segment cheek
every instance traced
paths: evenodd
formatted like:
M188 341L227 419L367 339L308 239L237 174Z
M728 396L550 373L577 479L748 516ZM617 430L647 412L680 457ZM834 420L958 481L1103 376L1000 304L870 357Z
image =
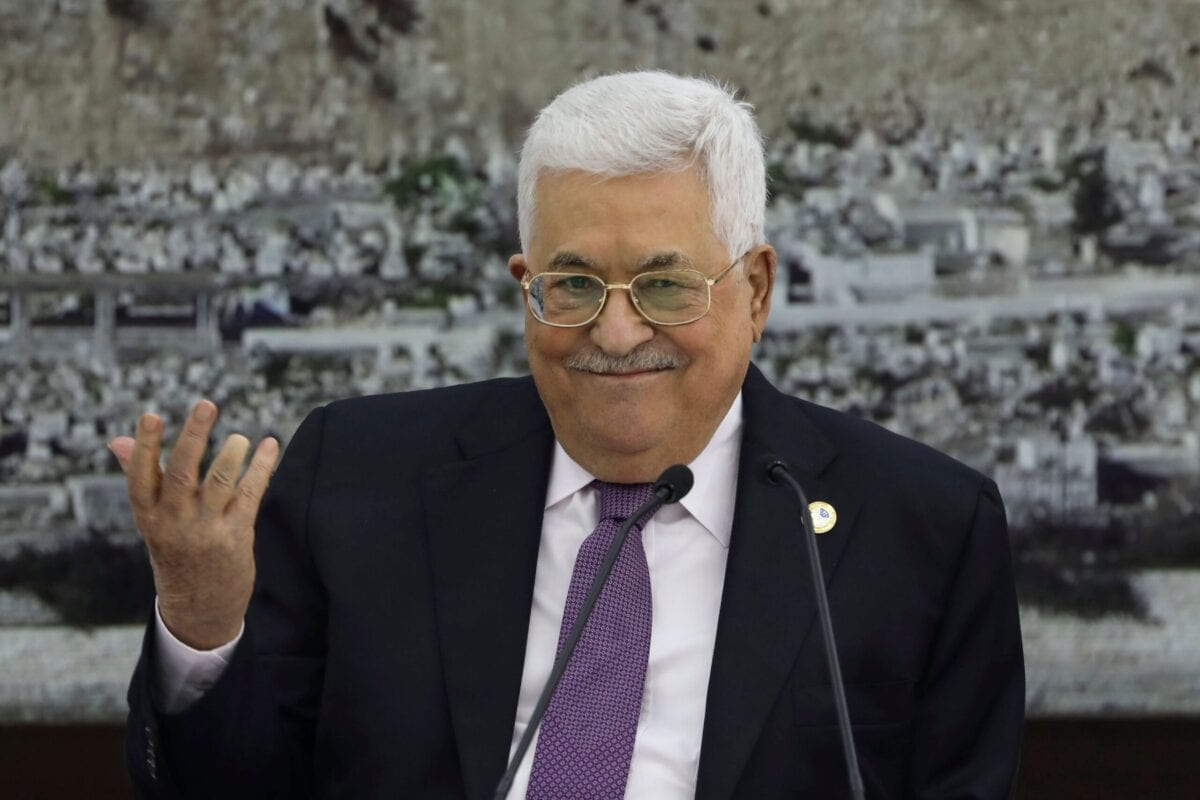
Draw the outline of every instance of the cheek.
M529 322L526 327L525 339L528 356L531 364L535 361L545 364L552 365L567 355L571 351L573 338L577 336L577 332L567 329L556 329L534 322Z
M747 337L745 329L727 317L723 318L714 316L698 322L692 330L680 331L675 340L677 347L689 356L691 363L690 373L703 380L711 380L719 376L741 358L742 352L745 348L744 341Z
M526 330L525 342L529 367L543 394L560 403L568 403L574 393L571 387L571 371L563 367L563 361L582 346L581 333L574 329L557 329L535 323L536 328Z

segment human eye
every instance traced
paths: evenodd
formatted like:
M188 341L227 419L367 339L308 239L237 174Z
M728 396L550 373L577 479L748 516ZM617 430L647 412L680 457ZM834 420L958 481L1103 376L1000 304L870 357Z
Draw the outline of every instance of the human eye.
M588 275L560 274L555 274L551 280L550 286L551 290L576 293L582 293L590 291L594 289L594 282Z
M701 274L684 271L665 271L641 274L635 281L634 292L644 310L653 314L659 315L660 321L671 321L676 316L689 316L695 313L702 313L707 300L707 293Z
M584 275L576 275L570 272L548 272L541 276L547 290L560 294L585 294L596 289L592 276Z
M637 289L640 293L668 296L683 292L688 292L697 288L698 284L697 278L699 274L693 275L687 272L678 272L665 271L641 274L636 280Z
M561 273L545 273L540 277L545 289L538 297L545 306L545 313L552 316L559 316L573 314L580 310L594 307L603 297L603 288L592 276L585 274Z
M663 276L650 276L641 282L643 289L651 291L667 291L682 288L682 283L672 276Z

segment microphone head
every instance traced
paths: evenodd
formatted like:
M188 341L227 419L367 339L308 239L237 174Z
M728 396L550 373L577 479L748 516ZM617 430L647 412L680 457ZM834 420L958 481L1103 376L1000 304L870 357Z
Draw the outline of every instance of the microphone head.
M677 502L691 491L694 481L694 477L692 472L687 466L678 464L669 467L662 473L655 483L654 492L664 504L671 504Z
M767 454L757 459L755 472L758 477L774 487L782 484L779 476L781 472L790 472L790 468L786 461L774 454Z

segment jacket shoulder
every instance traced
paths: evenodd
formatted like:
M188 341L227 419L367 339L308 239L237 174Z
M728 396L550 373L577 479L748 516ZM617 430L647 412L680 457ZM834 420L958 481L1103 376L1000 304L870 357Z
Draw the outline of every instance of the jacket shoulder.
M960 497L964 495L974 498L982 489L994 489L993 481L977 470L930 446L889 430L874 422L798 398L791 398L797 410L804 415L828 438L835 448L842 468L851 467L861 475L870 477L884 486L891 487L896 496L923 497L932 492Z
M536 393L530 377L495 378L494 379L434 388L346 398L334 401L325 406L327 424L332 421L347 422L362 418L377 420L381 417L399 413L419 413L426 422L449 421L467 414L481 404L515 399L524 394Z
M870 513L871 525L902 532L903 549L894 555L899 560L908 559L910 564L922 564L918 574L951 576L972 541L994 553L1008 552L1004 505L995 483L975 469L931 447L888 430L876 423L797 399L801 410L828 439L838 453L825 477L835 484L850 488Z
M493 438L517 437L548 424L531 377L496 379L429 389L356 397L337 400L313 411L304 425L317 419L321 433L321 451L324 457L363 458L378 456L392 460L390 454L402 454L424 460L430 457L449 458L457 454L456 443L469 440L480 431Z

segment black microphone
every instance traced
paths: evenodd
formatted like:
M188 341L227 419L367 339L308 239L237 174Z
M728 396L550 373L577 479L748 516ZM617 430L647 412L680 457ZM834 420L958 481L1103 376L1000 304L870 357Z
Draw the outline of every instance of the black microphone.
M826 657L833 690L839 729L852 799L863 800L865 792L859 768L851 729L843 680L837 656L832 623L821 565L806 494L792 475L786 462L777 456L767 455L760 459L757 472L771 485L776 486L786 483L793 489L800 503L802 511L802 522L811 570L814 594L817 602Z
M494 800L504 800L510 790L518 770L547 709L550 700L568 664L606 581L613 568L629 532L636 523L662 506L678 502L691 490L694 480L691 470L685 465L673 465L665 470L654 483L653 496L623 522L590 586L587 596L556 660L540 695L530 720L504 774L497 785Z

